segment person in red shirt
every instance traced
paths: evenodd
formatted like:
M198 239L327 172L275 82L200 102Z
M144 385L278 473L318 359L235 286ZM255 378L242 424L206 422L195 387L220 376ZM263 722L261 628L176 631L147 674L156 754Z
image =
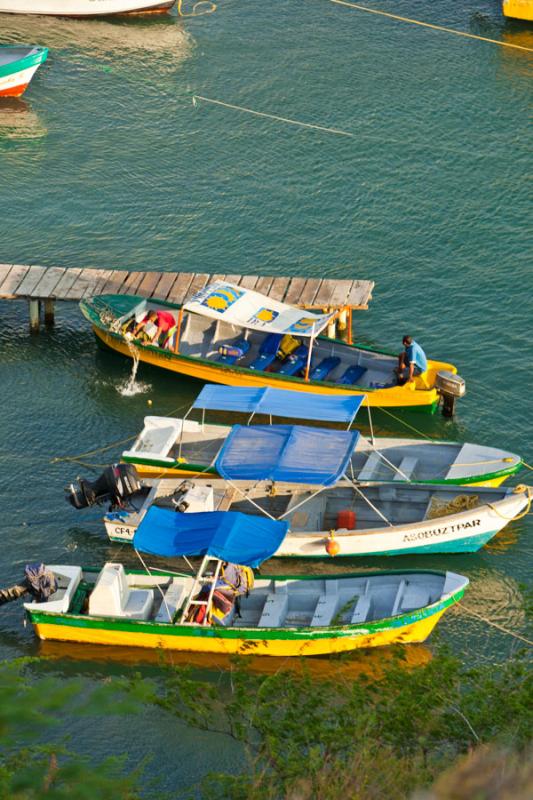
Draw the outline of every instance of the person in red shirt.
M164 347L164 340L169 339L168 334L171 329L175 327L176 323L174 316L169 312L162 310L150 310L133 330L133 336L138 337L139 333L143 331L152 344L158 344ZM163 345L161 345L161 336L163 340ZM154 326L156 329L155 333L153 330Z

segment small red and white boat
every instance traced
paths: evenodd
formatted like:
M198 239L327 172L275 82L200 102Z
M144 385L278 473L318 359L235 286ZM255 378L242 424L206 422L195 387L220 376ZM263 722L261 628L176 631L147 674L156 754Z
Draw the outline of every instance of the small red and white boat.
M83 17L93 17L114 14L162 12L174 6L175 0L0 0L0 13L11 13Z
M0 45L0 97L18 97L23 94L39 66L46 60L48 53L48 48L31 45Z

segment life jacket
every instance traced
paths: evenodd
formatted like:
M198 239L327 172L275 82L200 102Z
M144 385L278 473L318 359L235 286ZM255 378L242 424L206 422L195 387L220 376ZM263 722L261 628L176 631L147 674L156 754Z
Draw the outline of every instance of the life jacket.
M284 360L300 346L301 341L289 334L285 334L281 340L278 349L277 355L279 359Z
M221 588L224 588L223 584L231 589L236 596L248 595L254 585L254 574L251 567L225 562L222 566L219 579L221 583Z

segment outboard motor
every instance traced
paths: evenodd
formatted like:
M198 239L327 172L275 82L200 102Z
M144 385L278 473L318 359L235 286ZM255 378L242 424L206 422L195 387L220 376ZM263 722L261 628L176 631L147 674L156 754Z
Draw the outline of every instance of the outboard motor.
M131 496L140 491L141 485L133 465L127 464L115 464L106 468L100 476L94 481L78 478L78 485L71 484L66 490L68 500L74 508L79 509L109 503L111 510L125 507L125 503Z
M437 373L436 377L435 386L442 398L442 414L446 417L453 417L455 410L455 404L457 399L463 397L466 391L466 387L465 380L458 375L446 370L442 370Z

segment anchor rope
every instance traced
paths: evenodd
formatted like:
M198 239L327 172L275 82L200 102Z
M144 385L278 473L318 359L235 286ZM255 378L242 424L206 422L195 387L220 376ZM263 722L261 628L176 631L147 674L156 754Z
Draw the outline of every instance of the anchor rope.
M215 12L217 9L217 5L211 0L197 0L192 7L192 13L183 13L182 8L182 4L183 0L178 0L177 5L177 12L179 17L186 18L191 18L206 15ZM197 12L197 8L205 5L209 7L205 9Z
M198 100L247 113L257 116L275 120L298 126L353 138L355 134L341 130L304 122L264 112L257 111L252 109L199 95L192 95L193 106L196 106Z
M509 517L503 514L491 503L487 503L488 507L492 509L495 513L503 519L509 521L517 521L525 517L529 513L531 506L533 497L532 499L531 487L523 485L519 485L514 490L517 494L521 491L527 491L527 505L524 511L521 512L515 516Z
M383 407L379 407L379 410L383 412L391 417L401 424L410 429L416 433L420 436L432 442L434 439L416 428L392 413Z
M389 18L398 21L420 26L439 31L444 32L463 37L481 41L528 52L533 52L533 49L525 46L493 39L459 30L422 21L371 8L344 0L330 0L330 2L352 8L356 10Z
M461 611L474 617L497 629L506 634L526 643L529 646L533 646L533 642L525 637L489 619L467 607L464 604L460 603L455 606L456 610Z

